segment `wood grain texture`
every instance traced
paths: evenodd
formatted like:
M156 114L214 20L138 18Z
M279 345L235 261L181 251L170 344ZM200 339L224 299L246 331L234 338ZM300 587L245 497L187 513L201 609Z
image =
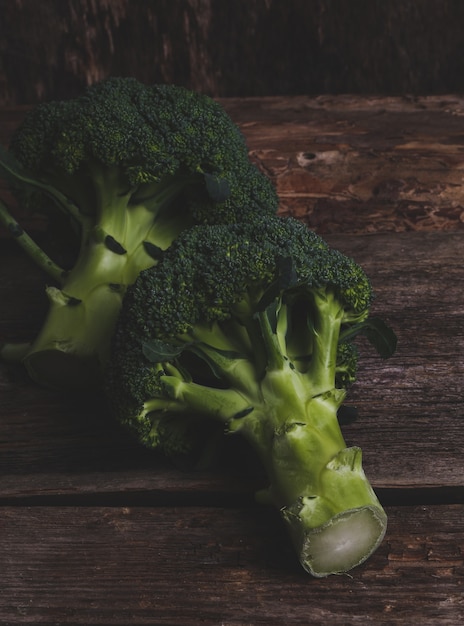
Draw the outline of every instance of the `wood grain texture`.
M346 437L354 441L361 437L366 453L366 465L382 486L442 484L462 485L464 473L462 450L464 443L464 406L461 382L464 372L462 353L464 345L464 268L462 263L463 233L451 233L411 233L358 237L339 236L327 237L331 244L357 260L368 271L376 296L372 311L386 318L398 334L398 350L393 358L383 362L366 349L362 355L357 383L352 390L349 401L354 403L364 418L347 429ZM375 439L385 444L379 454L369 452Z
M464 166L464 100L456 96L411 98L395 97L322 96L313 98L302 96L293 98L231 99L221 100L229 115L243 128L253 159L274 180L281 202L281 213L297 216L321 234L341 233L345 234L442 230L460 230L463 226L464 215L462 170Z
M0 566L2 574L0 601L0 622L5 623L108 625L151 624L200 626L220 624L266 626L321 624L412 624L420 616L423 626L449 625L457 626L464 616L463 506L445 507L409 507L389 509L391 522L386 539L374 556L351 576L337 576L320 580L308 578L296 567L292 550L283 536L277 517L263 509L149 508L24 508L0 508Z

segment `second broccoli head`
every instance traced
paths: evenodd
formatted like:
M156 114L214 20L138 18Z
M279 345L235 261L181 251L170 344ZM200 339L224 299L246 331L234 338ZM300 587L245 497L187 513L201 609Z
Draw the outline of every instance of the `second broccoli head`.
M346 447L336 416L349 386L355 380L358 352L352 339L363 332L386 357L394 350L395 336L380 320L368 317L373 293L363 269L294 219L273 217L229 225L196 226L181 234L155 267L142 272L127 293L115 334L106 385L111 411L146 445L171 454L187 453L218 426L228 433L240 433L253 445L267 472L270 487L262 494L281 511L304 567L316 577L347 570L365 560L378 545L385 531L386 517L362 470L360 449Z
M22 204L30 209L49 213L57 249L65 248L66 264L53 260L25 234L3 204L0 208L0 219L39 265L52 276L55 284L47 289L51 309L39 335L32 345L25 345L21 354L32 376L39 381L57 386L84 386L96 378L107 357L110 336L127 286L131 284L141 270L151 266L182 230L194 224L228 223L246 220L254 213L274 214L277 209L277 195L270 181L250 161L243 136L221 106L206 96L172 85L145 85L132 78L110 78L92 86L80 96L71 100L43 103L31 111L13 137L9 152L0 154L0 170L12 183ZM67 240L58 228L67 223L70 236Z

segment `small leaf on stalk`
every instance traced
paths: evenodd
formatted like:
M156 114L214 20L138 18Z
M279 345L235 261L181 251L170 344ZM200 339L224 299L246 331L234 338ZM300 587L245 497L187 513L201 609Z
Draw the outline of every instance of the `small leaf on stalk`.
M232 419L241 419L245 417L251 413L252 411L253 413L254 407L252 406L250 406L238 412L233 415Z
M180 355L184 350L186 345L178 346L156 339L154 339L142 343L142 351L145 357L152 363L159 363L171 361Z
M364 321L354 325L343 332L340 338L341 341L346 341L351 339L360 334L364 335L374 347L382 358L389 358L394 354L397 344L397 337L393 330L381 319L377 317L371 317Z
M144 241L143 244L145 251L149 256L155 260L160 260L163 254L163 250L158 246L148 241Z
M105 242L105 246L111 251L119 255L123 255L127 253L125 249L115 238L110 235L106 235L104 242Z
M257 311L265 311L280 295L284 291L298 285L298 280L293 261L290 257L282 257L277 260L278 277L266 289L257 305Z
M211 174L205 173L204 176L207 192L212 200L219 203L226 201L230 196L230 187L228 181L222 178L220 178Z

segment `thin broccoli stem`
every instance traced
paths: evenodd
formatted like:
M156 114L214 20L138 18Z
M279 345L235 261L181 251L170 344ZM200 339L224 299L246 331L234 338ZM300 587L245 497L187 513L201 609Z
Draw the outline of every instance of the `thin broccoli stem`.
M201 344L196 351L197 353L203 353L204 357L211 362L220 374L220 378L231 387L247 396L252 403L262 401L257 392L259 388L254 363L247 358L236 354L227 355L205 344Z
M38 189L49 198L53 200L53 204L57 206L62 212L80 223L81 215L77 206L73 203L69 197L64 194L56 187L40 180L27 173L13 155L0 145L0 170L2 170L6 178L12 180L17 185L23 188Z
M316 396L325 393L334 388L336 371L337 355L341 326L344 313L343 307L335 295L327 289L322 291L313 290L313 312L312 316L313 328L313 342L311 358L306 374L312 386L312 395Z
M39 267L43 270L58 284L62 284L66 276L66 271L52 260L22 228L10 214L5 204L0 199L0 220L22 248L35 263Z
M278 309L276 313L277 317L276 324L276 332L275 330L276 339L280 352L288 357L287 342L287 338L289 327L289 310L287 305L280 300Z
M263 349L266 359L267 366L266 367L267 370L282 370L286 365L287 360L282 352L282 346L281 346L277 335L272 328L267 311L257 312L256 319L258 320L263 342Z
M248 398L235 390L231 389L218 389L191 382L184 381L176 376L168 376L162 376L161 381L169 397L168 404L171 400L177 402L184 410L196 412L212 418L217 419L227 425L236 415L241 414L250 408L250 403ZM150 409L150 400L146 404L146 408Z
M187 342L193 341L193 351L201 356L222 381L246 396L251 403L261 402L263 398L259 397L259 382L256 364L256 354L251 353L249 338L244 327L234 317L208 326L196 325L193 331L184 338Z

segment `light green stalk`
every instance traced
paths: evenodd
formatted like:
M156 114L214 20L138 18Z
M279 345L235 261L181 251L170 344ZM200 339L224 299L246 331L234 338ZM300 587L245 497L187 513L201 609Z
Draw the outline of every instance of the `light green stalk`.
M14 220L4 205L0 203L0 219L16 237L17 241L38 265L47 272L55 284L46 288L49 305L48 313L39 333L30 346L17 351L7 344L2 348L2 357L12 359L16 355L24 364L30 375L36 382L58 388L86 388L100 385L103 368L109 355L111 338L127 286L133 283L140 272L154 264L153 250L166 248L190 221L181 210L165 210L187 185L195 181L190 175L169 178L160 183L145 184L136 189L127 186L119 168L102 168L95 163L92 178L94 195L93 204L81 212L52 187L31 181L35 186L48 190L63 212L69 211L68 216L79 225L80 248L76 263L69 271L65 271L53 262Z
M342 318L342 308L331 292L314 293L315 308L313 312L314 339L311 362L306 371L298 371L285 353L285 342L280 319L274 330L265 311L256 315L262 339L253 346L262 353L239 357L233 352L237 347L231 340L231 367L227 366L226 338L221 337L217 325L211 331L211 342L207 342L209 333L202 328L198 335L204 343L195 347L219 367L232 388L226 389L210 388L171 376L164 379L169 389L169 396L180 409L197 411L223 422L229 432L242 434L255 449L267 472L269 487L258 495L260 499L272 504L280 510L303 567L316 577L345 572L365 561L379 545L385 534L387 517L362 469L361 451L358 447L347 448L338 422L337 413L345 397L345 391L335 388L336 354ZM252 368L255 362L266 362L267 366L261 374ZM220 337L221 349L216 351L210 347ZM281 307L282 315L287 316L286 307Z

